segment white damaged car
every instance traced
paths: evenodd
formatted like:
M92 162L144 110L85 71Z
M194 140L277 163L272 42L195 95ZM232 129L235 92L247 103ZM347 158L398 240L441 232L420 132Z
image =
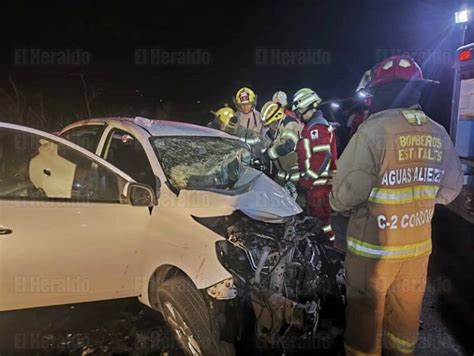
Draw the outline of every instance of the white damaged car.
M0 122L0 311L137 296L142 303L163 313L184 351L192 355L229 355L235 352L234 341L243 339L246 330L271 345L283 345L287 339L294 345L296 339L310 342L320 334L327 305L340 307L343 302L343 269L338 252L320 243L321 227L315 220L300 217L301 209L287 191L260 172L248 166L251 160L248 148L236 138L215 130L182 123L149 120L142 118L108 118L83 121L68 126L57 137L32 129ZM242 310L253 310L250 325Z

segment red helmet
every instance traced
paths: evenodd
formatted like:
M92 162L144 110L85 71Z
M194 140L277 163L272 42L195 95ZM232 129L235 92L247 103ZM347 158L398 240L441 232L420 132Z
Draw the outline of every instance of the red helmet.
M422 70L412 57L404 55L400 56L395 56L385 59L375 67L372 71L371 85L374 86L386 83L398 81L424 81Z
M357 90L373 88L378 85L388 83L400 81L424 82L427 83L432 81L424 79L422 70L420 67L412 57L407 55L400 55L387 58L378 64L370 71L366 72Z

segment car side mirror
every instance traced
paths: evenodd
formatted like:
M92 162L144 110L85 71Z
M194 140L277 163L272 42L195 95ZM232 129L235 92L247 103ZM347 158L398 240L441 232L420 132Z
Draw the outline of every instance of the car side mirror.
M157 200L156 195L153 189L146 185L135 183L131 183L128 188L128 194L127 194L129 201L132 206L153 207L157 205Z

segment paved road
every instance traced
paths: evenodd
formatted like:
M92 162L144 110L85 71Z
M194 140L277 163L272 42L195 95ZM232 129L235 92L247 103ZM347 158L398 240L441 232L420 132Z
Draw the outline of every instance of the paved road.
M426 293L422 318L424 322L421 332L418 350L420 355L474 355L474 280L473 276L474 270L474 226L445 208L441 208L436 211L433 226L433 243L434 247L429 270L429 285Z
M474 267L474 226L468 223L447 209L440 207L436 212L433 222L433 252L430 262L428 283L421 317L422 321L416 355L426 356L439 355L474 355L474 281L473 277ZM347 223L347 219L337 215L334 226L339 237L344 236ZM337 246L345 249L345 243L344 238L338 238Z
M119 300L23 311L0 313L0 355L96 355L100 354L119 355L160 355L166 353L173 355L180 355L177 346L159 314L143 306L133 299ZM434 241L435 247L430 267L430 280L425 299L422 318L423 322L416 355L474 355L474 282L472 276L474 269L474 244L473 227L446 210L441 208L436 214L434 222ZM344 236L347 219L337 216L334 224L339 236ZM339 239L338 244L344 245L344 239Z

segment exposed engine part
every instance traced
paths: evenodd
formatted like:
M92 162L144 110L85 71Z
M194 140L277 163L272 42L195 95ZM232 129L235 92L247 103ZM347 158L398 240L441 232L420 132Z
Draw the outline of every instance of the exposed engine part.
M287 333L292 328L300 330L306 330L307 325L313 325L312 331L316 331L319 320L319 314L321 307L320 301L316 302L312 301L305 304L297 303L281 295L273 292L267 289L254 288L251 293L252 302L257 320L257 328L258 332L261 337L269 337L274 342L278 341L275 337L281 333L281 330L285 328Z
M261 280L260 277L263 266L266 264L268 257L271 251L271 248L268 246L264 246L262 249L262 254L261 256L255 272L255 282L256 284L260 284Z
M300 328L303 327L305 317L303 308L293 301L279 294L273 293L271 290L258 288L253 288L251 294L251 298L253 307L256 314L257 324L257 328L260 335L270 335L279 333L285 324L295 326Z
M240 298L249 297L255 313L259 337L272 344L283 344L285 336L296 333L305 338L316 333L319 324L320 316L328 299L333 298L342 306L344 302L343 295L344 272L340 253L333 251L321 241L327 241L321 225L315 218L293 219L284 224L272 224L255 221L242 214L235 213L230 217L226 217L226 232L222 231L228 240L218 243L218 255L222 263L233 275ZM213 228L218 229L217 224Z
M282 295L285 281L285 273L287 264L285 260L280 258L280 254L276 252L270 255L271 263L275 265L273 273L271 274L270 285L270 289L274 291L274 292Z
M213 298L217 300L227 300L234 299L238 293L235 287L233 278L229 278L208 288L207 289L207 293Z

